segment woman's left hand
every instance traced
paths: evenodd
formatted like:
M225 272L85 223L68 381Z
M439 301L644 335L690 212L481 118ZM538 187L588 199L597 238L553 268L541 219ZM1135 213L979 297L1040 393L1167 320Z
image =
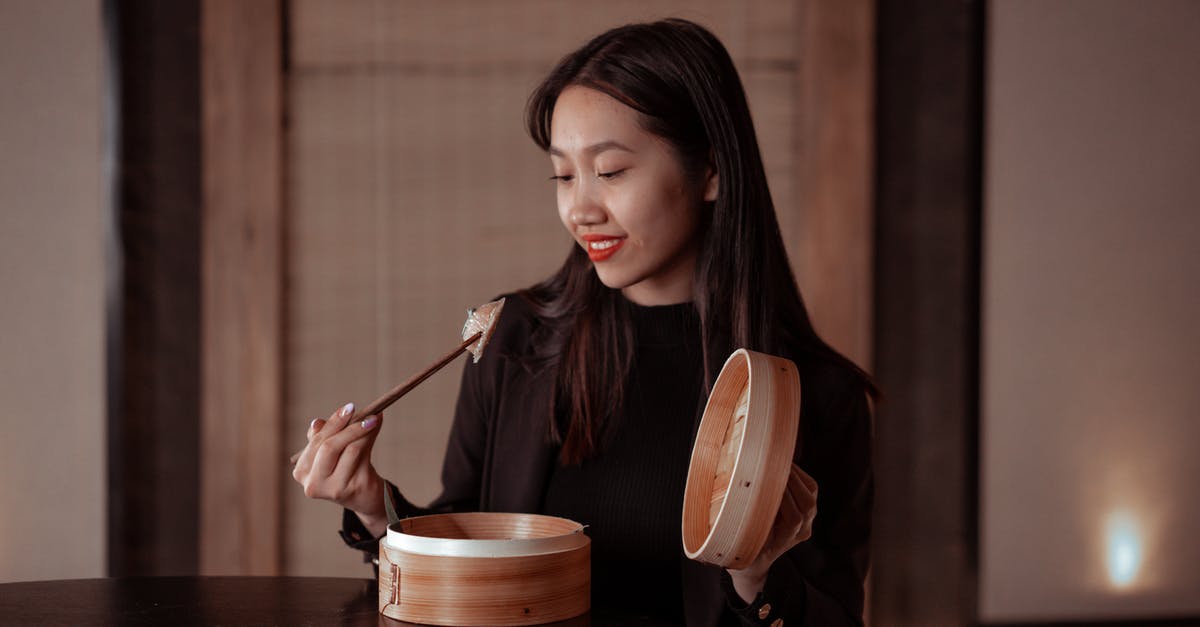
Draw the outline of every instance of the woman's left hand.
M812 534L812 526L817 513L818 483L796 465L792 463L786 488L780 508L762 549L754 561L742 569L728 569L735 589L745 602L750 603L763 588L768 570L773 562L793 547L809 539Z

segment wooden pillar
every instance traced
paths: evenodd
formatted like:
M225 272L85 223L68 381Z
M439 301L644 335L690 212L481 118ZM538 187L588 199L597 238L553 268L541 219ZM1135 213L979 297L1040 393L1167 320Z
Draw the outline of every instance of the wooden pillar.
M879 406L876 424L876 508L872 562L872 614L876 624L893 626L970 625L976 620L976 553L979 303L979 242L982 105L982 11L980 2L925 0L914 2L879 2L878 143L876 375L887 399Z
M282 41L280 0L204 0L201 6L202 140L203 152L201 387L201 493L200 570L202 574L276 574L280 565L280 491L286 474L281 440L282 364L282 230L281 109Z
M864 368L872 363L873 289L874 66L875 0L801 0L798 5L799 91L800 124L797 157L799 169L798 282L810 308L815 327L828 342Z
M111 302L109 330L108 573L112 576L154 576L194 574L197 568L200 359L200 182L198 0L126 0L105 2L114 73L118 163L117 196L119 236L110 261L119 278L118 295Z

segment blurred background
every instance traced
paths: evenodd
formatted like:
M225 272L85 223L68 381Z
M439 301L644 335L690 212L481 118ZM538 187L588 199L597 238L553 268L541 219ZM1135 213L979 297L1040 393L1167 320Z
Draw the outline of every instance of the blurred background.
M468 308L549 275L571 246L556 216L548 161L523 133L525 97L559 57L610 26L673 15L704 23L726 42L745 82L785 239L819 332L878 377L887 397L876 413L877 502L868 612L875 625L1200 623L1200 415L1200 202L1200 3L1190 0L825 0L395 1L381 0L0 0L0 487L0 582L131 575L270 574L371 577L370 568L338 539L339 509L306 499L291 479L286 457L301 447L308 423L348 401L366 403L453 345ZM417 503L434 497L458 381L457 367L432 379L390 410L375 451L376 465Z

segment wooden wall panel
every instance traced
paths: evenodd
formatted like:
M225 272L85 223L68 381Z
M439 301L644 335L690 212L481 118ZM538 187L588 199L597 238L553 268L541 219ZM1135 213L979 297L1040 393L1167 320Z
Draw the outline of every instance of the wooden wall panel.
M280 560L280 491L286 458L281 447L282 229L281 164L281 7L277 0L205 0L201 6L202 143L203 149L201 473L200 573L270 575L278 572Z
M288 227L285 438L289 449L301 446L308 422L349 401L366 402L445 350L457 335L467 307L541 279L557 268L571 245L557 218L548 160L524 134L522 110L529 92L560 57L602 30L622 23L678 15L709 25L729 47L746 85L778 211L796 263L804 221L798 208L801 134L798 28L803 2L641 1L570 3L541 0L497 3L341 2L297 0L289 4L287 179ZM450 367L390 410L375 451L375 464L417 503L434 497L460 372ZM336 507L308 500L294 485L284 492L286 573L363 575L359 557L341 547L333 533L339 523Z

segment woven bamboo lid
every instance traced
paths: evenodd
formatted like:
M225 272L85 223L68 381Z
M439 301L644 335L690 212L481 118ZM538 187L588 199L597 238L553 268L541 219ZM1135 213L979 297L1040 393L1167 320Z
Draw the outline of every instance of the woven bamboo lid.
M750 564L762 548L779 508L788 478L798 435L800 408L800 380L795 366L790 360L739 348L728 358L709 397L698 431L692 454L684 497L682 532L685 552L689 558L729 568L742 568Z

